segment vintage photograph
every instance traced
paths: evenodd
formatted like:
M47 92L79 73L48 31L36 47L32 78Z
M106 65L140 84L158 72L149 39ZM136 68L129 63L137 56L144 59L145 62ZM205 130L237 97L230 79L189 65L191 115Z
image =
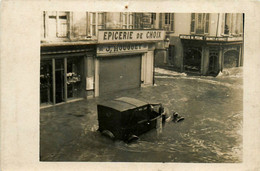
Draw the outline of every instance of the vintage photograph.
M41 16L40 65L40 113L40 133L39 158L40 162L74 161L83 162L129 162L206 163L243 163L243 72L244 50L244 31L245 13L182 13L136 12L42 11Z

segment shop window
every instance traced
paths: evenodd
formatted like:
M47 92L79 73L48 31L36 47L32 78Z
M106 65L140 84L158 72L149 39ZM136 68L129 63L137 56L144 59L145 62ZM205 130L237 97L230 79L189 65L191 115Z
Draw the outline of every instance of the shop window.
M105 24L106 16L104 12L92 12L90 13L89 14L89 27L88 32L90 37L91 36L96 37L97 35L98 29L105 29Z
M121 17L122 28L125 29L133 29L133 14L132 12L128 13L126 12L122 12L124 13L120 13Z
M209 13L192 13L191 16L191 33L196 34L208 34L209 32Z
M229 68L238 67L239 65L238 66L239 58L239 52L234 50L231 50L224 53L224 68Z
M223 30L224 34L228 35L231 34L239 34L243 33L243 14L239 14L233 13L235 14L230 13L226 13L224 17L224 22L223 27L224 25Z
M41 63L40 70L40 103L43 104L49 104L53 103L53 99L52 76L52 61L50 60L46 61L42 61Z
M55 104L68 101L68 100L82 97L82 91L83 89L82 84L83 66L82 57L69 57L71 58L66 58L47 60L41 60L40 77L40 100L41 106L45 104Z
M172 13L161 13L160 16L159 24L159 28L164 30L166 31L173 32L174 30L174 14Z
M82 77L81 79L82 73L82 68L81 63L82 65L81 58L79 57L75 57L71 58L68 58L67 61L67 94L68 98L79 98L81 95L81 89Z
M44 15L44 21L45 37L54 38L67 38L69 35L69 13L67 12L59 12L56 11L52 12L46 12L42 15Z

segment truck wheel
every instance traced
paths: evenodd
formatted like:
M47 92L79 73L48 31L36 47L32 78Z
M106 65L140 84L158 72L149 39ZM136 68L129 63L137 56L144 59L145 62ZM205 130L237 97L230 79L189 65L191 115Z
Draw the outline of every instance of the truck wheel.
M114 134L110 131L108 130L104 130L103 129L102 134L112 139L116 138L115 137Z
M127 143L132 143L130 142L136 141L140 138L139 137L135 135L130 135L127 140Z

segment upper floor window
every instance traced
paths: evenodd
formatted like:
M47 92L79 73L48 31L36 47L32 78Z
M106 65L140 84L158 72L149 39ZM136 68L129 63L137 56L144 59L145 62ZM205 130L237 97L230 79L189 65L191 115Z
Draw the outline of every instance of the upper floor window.
M123 30L124 29L133 29L134 25L133 24L133 14L132 12L128 13L129 12L122 12L124 13L120 13L120 16Z
M160 29L164 29L166 31L173 32L174 30L174 14L172 13L161 13L160 16L160 21L159 25Z
M97 35L98 29L105 29L105 24L106 16L104 12L90 12L89 15L89 28L88 30L89 36L93 36L96 37Z
M209 32L209 13L192 13L191 16L191 33L198 34L208 34Z
M243 14L237 14L235 13L231 14L232 13L226 13L224 17L224 19L223 30L224 34L238 34L243 33Z
M55 11L51 12L44 12L43 14L44 24L44 37L47 38L65 38L69 37L69 12L60 12Z
M134 16L134 28L137 29L150 29L155 28L156 22L156 13L135 13Z
M156 13L152 13L151 16L151 26L152 24L153 28L156 23Z

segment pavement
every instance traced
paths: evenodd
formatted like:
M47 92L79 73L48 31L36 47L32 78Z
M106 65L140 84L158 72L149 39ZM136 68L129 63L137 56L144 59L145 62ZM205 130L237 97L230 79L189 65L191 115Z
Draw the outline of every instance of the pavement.
M155 85L153 86L129 90L111 94L101 97L73 102L42 109L40 112L40 161L96 161L137 162L235 162L242 162L242 142L243 102L243 87L242 68L232 69L221 74L217 77L191 76L164 69L156 68ZM97 104L102 101L124 96L131 97L146 101L160 102L166 107L166 111L170 114L174 111L176 111L186 118L184 121L178 124L172 123L168 123L163 127L162 132L155 130L141 136L138 142L131 144L127 144L123 142L114 142L104 137L97 131L98 127L97 114Z

